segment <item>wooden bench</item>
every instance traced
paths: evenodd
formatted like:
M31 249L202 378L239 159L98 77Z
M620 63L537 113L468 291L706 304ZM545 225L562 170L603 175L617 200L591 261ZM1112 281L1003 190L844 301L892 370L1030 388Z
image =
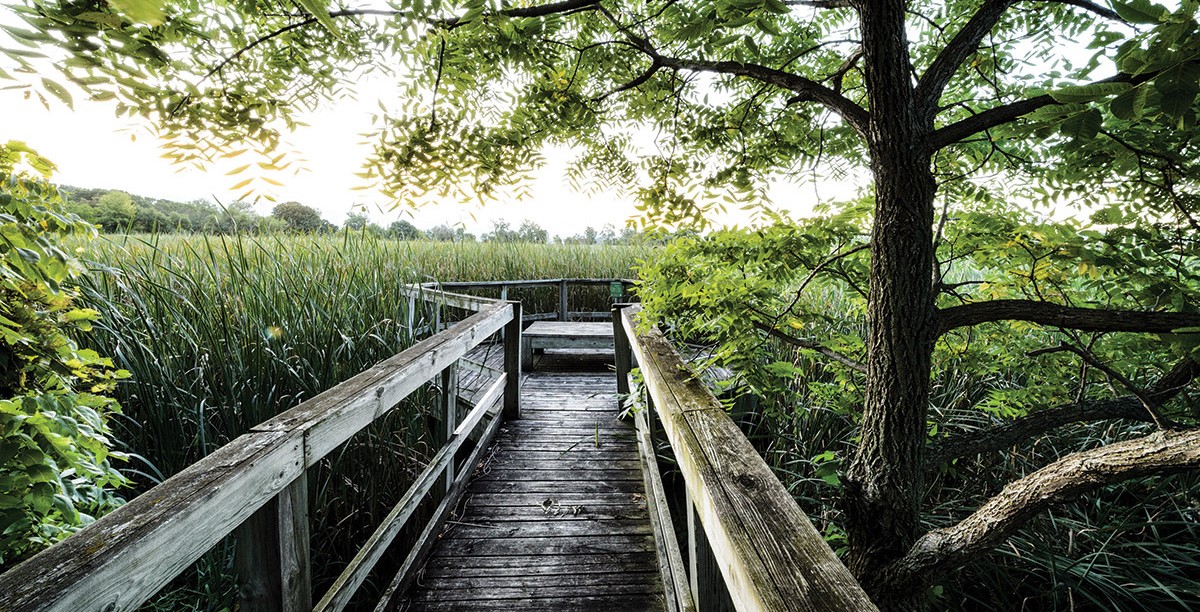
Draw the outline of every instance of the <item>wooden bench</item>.
M522 369L530 372L533 368L533 354L535 349L557 348L586 349L614 349L612 323L546 322L535 322L522 332Z

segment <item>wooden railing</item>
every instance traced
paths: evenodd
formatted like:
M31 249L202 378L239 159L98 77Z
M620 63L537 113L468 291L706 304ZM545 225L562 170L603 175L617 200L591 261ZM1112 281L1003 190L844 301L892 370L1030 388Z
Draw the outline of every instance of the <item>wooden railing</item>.
M474 281L426 283L421 286L432 289L449 290L487 290L498 293L497 297L502 301L509 301L509 290L546 287L557 287L557 309L551 313L536 313L526 310L523 315L523 321L554 320L563 321L585 319L608 320L610 316L608 309L601 311L569 311L569 300L570 288L576 286L608 286L613 302L621 303L628 301L630 290L637 282L633 280L618 278L552 278L546 279L511 280L505 281Z
M475 314L323 393L263 423L76 534L38 554L0 576L0 611L115 611L135 609L225 537L236 532L242 610L342 610L384 552L431 493L442 496L411 548L388 592L401 592L465 487L471 472L504 419L519 417L521 304L478 299L425 289L418 297L445 307L459 307ZM308 557L307 469L386 413L432 378L439 382L445 443L326 594L312 606ZM457 423L455 362L500 330L504 336L505 371L475 398L474 407Z
M731 604L736 610L815 611L875 610L873 604L703 382L687 366L658 329L640 330L637 323L639 305L617 305L613 313L618 391L627 394L631 391L629 372L635 364L644 380L646 409L635 414L647 483L648 508L657 525L655 531L670 611L719 610ZM686 549L681 549L674 534L667 499L656 464L652 430L656 421L669 444L686 487Z

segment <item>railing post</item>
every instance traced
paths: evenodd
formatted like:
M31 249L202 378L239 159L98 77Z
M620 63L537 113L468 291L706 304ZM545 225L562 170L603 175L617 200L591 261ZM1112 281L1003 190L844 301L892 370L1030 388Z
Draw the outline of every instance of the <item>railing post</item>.
M687 516L688 558L688 573L691 592L695 608L699 612L723 612L735 610L731 601L721 573L696 510L695 501L689 492L686 496L685 509Z
M632 367L631 360L631 349L630 340L627 335L622 322L622 310L629 304L614 304L611 313L614 330L614 358L617 381L617 390L619 394L627 395L630 393L629 374Z
M409 337L415 339L417 335L415 328L417 301L416 295L409 297L407 302L408 306L407 311L405 314L405 322L409 335Z
M520 418L520 387L522 371L521 356L522 343L521 339L522 327L522 303L518 301L509 301L512 308L512 318L504 327L504 350L506 383L505 385L503 419L508 420Z
M559 281L559 302L558 321L568 321L568 284L566 279Z
M451 364L442 371L440 375L441 395L439 408L443 418L443 432L438 441L441 446L450 440L457 426L457 403L458 387L457 364ZM455 479L455 461L450 461L445 470L444 487L443 494L451 489Z
M312 609L311 590L311 573L309 559L309 527L307 481L306 472L302 471L294 481L243 523L237 530L236 568L240 578L239 599L242 610L279 610L283 612L307 612Z

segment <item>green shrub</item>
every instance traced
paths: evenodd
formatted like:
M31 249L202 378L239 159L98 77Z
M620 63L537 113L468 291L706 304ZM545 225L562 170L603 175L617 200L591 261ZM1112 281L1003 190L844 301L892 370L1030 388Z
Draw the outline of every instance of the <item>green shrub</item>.
M120 409L116 401L103 396L125 372L113 369L111 361L77 345L70 334L88 331L98 312L73 306L76 295L62 284L81 270L77 261L56 245L69 234L94 234L94 230L75 217L59 212L63 204L55 188L46 181L53 166L19 142L0 145L0 437L0 566L8 565L60 540L123 502L112 490L125 482L111 462L123 456L112 451L107 420Z

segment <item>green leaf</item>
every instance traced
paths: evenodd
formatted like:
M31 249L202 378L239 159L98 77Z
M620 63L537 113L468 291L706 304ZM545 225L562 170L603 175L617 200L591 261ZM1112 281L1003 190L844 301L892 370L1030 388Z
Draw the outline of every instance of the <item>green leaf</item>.
M1102 124L1102 116L1099 110L1093 109L1072 115L1064 120L1060 128L1063 134L1083 140L1090 140L1095 138Z
M1144 111L1148 94L1148 88L1139 86L1130 89L1114 98L1110 104L1110 110L1114 116L1126 120L1135 120L1141 117Z
M1094 83L1086 85L1065 87L1049 93L1054 100L1060 103L1084 103L1124 93L1133 87L1127 83Z
M26 472L31 482L41 482L46 483L55 481L57 477L54 469L50 466L43 463L29 466L26 468Z
M47 78L42 78L42 84L46 89L49 92L65 104L69 108L73 108L73 99L69 92L61 85Z
M324 0L297 0L297 3L313 16L321 25L336 36L340 36L339 30L333 19L330 15L327 8L328 2Z
M1131 23L1140 24L1153 24L1161 22L1170 12L1164 7L1152 3L1148 0L1131 0L1127 1L1113 0L1113 7L1121 18Z
M163 25L165 17L162 0L108 0L111 5L133 22L154 26Z

